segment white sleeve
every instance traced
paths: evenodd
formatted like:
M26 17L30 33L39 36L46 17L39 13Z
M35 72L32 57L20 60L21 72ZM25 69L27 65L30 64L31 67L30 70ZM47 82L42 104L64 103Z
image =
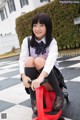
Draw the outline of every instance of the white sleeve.
M53 68L53 67L55 64L57 60L58 52L58 48L57 43L55 39L53 39L51 43L50 43L48 56L46 60L45 65L43 71L47 72L49 74Z
M28 46L28 41L27 36L23 41L22 46L21 44L21 49L19 61L19 68L20 74L24 73L24 64L26 59L29 55Z

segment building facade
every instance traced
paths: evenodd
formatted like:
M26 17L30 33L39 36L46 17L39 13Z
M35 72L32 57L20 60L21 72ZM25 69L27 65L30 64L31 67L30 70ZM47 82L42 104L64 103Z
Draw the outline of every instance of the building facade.
M38 7L43 5L49 2L49 0L0 0L1 1L0 4L0 34L3 35L10 34L14 34L15 32L15 19L19 16L23 14L33 10Z
M1 43L3 43L4 40L6 44L6 46L4 46L4 44L2 44L2 47L0 46L0 54L3 54L3 53L10 51L12 49L12 47L19 48L19 42L18 39L16 38L16 31L15 31L15 27L16 27L15 20L18 16L21 16L22 14L28 13L28 12L33 10L48 3L48 2L51 2L52 0L0 0L0 45L1 45ZM11 39L11 36L16 39L16 40L14 40L14 43L12 42L13 39L12 40L10 40ZM6 39L8 39L9 36L9 41L7 42L7 40ZM11 43L12 43L12 47L11 47ZM4 50L4 47L5 47L5 50ZM6 47L8 45L8 47ZM7 49L10 48L10 49ZM15 35L13 36L13 35ZM17 40L17 42L16 41ZM11 41L11 43L10 42ZM14 36L15 36L15 37ZM6 39L5 39L6 38ZM10 46L10 47L9 46ZM2 52L1 52L2 51Z

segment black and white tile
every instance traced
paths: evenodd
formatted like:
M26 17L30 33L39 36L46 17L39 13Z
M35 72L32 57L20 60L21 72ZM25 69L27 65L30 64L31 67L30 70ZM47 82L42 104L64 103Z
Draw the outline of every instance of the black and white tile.
M27 94L26 93L23 85L21 81L20 80L19 69L18 58L10 58L6 59L0 60L0 120L4 119L9 120L31 120L32 111L30 101L30 96ZM62 72L65 79L65 81L67 85L68 89L63 91L67 91L69 93L70 103L68 106L65 102L65 105L63 111L63 115L65 118L65 120L80 120L80 111L79 113L80 105L80 86L80 56L69 57L63 56L65 57L60 57L59 56L58 61L60 65L60 69Z

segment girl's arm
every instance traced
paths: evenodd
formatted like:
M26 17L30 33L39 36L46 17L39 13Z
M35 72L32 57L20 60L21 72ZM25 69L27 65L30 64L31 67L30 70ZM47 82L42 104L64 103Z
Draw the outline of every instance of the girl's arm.
M29 55L28 46L28 39L26 37L23 41L21 48L21 51L19 61L19 69L21 77L23 81L24 86L27 88L31 87L30 86L28 83L28 81L30 78L29 77L25 75L24 69L25 65L24 67L25 61Z
M41 73L38 78L41 79L39 78L43 78L43 79L48 76L49 72L50 73L54 66L57 60L58 52L58 48L57 43L55 39L53 39L49 47L49 51L48 56L45 62L45 65Z
M49 47L49 51L48 56L45 62L45 65L43 71L47 72L49 74L53 68L57 60L58 54L58 48L57 43L55 39L53 39Z
M21 49L19 61L19 68L20 74L23 74L24 72L24 64L26 59L29 55L28 47L28 43L27 36L23 41L22 46L21 44Z

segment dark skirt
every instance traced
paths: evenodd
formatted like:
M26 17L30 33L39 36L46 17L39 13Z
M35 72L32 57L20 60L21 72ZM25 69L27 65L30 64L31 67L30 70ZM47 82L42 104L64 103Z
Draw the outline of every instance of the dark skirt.
M59 83L60 88L64 88L63 87L67 89L67 87L64 81L64 78L61 72L54 66L52 70L53 70L56 77ZM49 81L48 80L46 77L43 82L42 81L41 85ZM26 87L25 89L28 94L30 94L29 91L28 87L27 89ZM38 74L39 76L39 73ZM22 78L21 79L22 81Z

